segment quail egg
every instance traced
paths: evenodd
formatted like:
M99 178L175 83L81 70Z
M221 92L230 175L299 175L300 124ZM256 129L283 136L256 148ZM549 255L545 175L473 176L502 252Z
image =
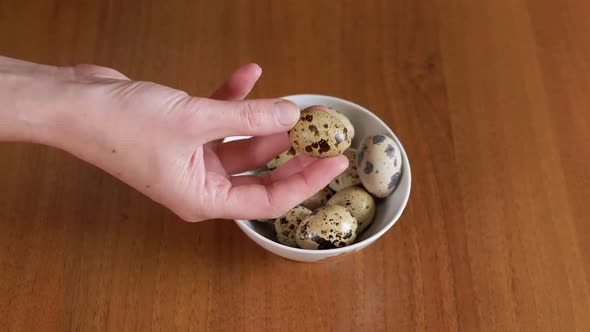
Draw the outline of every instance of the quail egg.
M302 206L297 206L290 210L285 214L278 218L274 222L274 227L277 237L278 242L287 246L296 247L297 245L295 238L295 234L298 227L300 223L312 213L312 211Z
M353 125L349 119L342 113L336 110L335 111L335 116L339 118L342 123L344 124L348 131L348 135L349 135L351 142L354 138L355 134L355 130Z
M320 208L315 211L300 223L296 232L296 242L301 248L308 249L329 249L343 247L354 242L356 237L357 221L346 208L338 205L333 205Z
M289 132L289 137L293 147L297 152L311 157L322 158L332 157L342 154L351 144L351 140L346 127L338 117L330 113L319 108L310 107L300 112L300 119L296 124Z
M347 187L355 185L362 184L357 170L356 162L357 150L353 148L348 148L343 154L348 158L349 162L349 166L344 172L337 176L330 182L329 186L333 191L338 191Z
M375 199L364 189L357 186L350 186L338 192L331 197L327 203L327 205L339 205L345 207L358 222L357 234L362 233L372 222L374 218L376 210Z
M366 138L359 147L356 162L359 175L363 185L368 192L379 198L384 198L393 192L397 186L400 180L402 168L401 150L394 140L384 135L374 135Z
M323 105L316 105L309 107L311 108L315 108L323 110L328 112L332 114L338 118L344 124L348 131L348 135L349 135L351 141L353 140L355 135L355 131L354 127L349 119L344 114L337 110Z

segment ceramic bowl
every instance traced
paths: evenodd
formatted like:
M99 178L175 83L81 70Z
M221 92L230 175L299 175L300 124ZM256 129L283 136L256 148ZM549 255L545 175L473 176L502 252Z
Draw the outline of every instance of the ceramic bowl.
M235 221L239 227L249 238L268 251L288 259L304 262L316 262L332 259L361 250L374 242L392 227L400 217L408 201L411 189L411 172L410 163L402 144L388 126L374 114L361 106L339 98L327 96L307 94L303 95L293 95L282 98L293 101L302 109L314 105L323 105L334 108L347 116L355 127L355 136L352 147L356 148L365 137L378 134L383 134L389 136L400 146L403 163L402 174L400 182L394 193L384 199L376 199L377 207L374 221L363 233L359 235L354 244L341 248L322 250L311 250L288 247L277 242L272 224L264 223L258 221L242 220ZM230 137L226 141L245 138L247 137Z

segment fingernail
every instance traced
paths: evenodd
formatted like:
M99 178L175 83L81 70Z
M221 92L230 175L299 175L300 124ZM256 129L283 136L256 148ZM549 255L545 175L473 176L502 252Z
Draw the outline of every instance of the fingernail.
M262 73L262 69L258 64L254 64L256 68L255 70L256 76L257 77L259 78L260 77Z
M281 124L286 126L293 125L298 121L300 112L299 108L293 103L288 101L280 101L275 104L277 110L276 114L277 118L277 121Z

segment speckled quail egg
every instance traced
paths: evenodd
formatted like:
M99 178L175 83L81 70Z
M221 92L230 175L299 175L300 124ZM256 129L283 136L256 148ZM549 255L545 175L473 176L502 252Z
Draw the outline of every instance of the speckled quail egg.
M348 137L349 135L351 142L354 138L355 134L355 130L353 125L349 119L342 113L336 110L335 111L335 116L339 118L341 122L345 125L348 131Z
M401 150L394 140L384 135L374 135L366 138L361 144L358 149L356 162L359 175L363 185L368 192L379 198L386 197L394 191L398 184L401 177L402 165Z
M286 163L296 155L296 152L294 148L290 146L290 148L286 150L274 158L270 161L266 165L269 170L273 170L277 168Z
M357 221L346 208L338 205L333 205L320 208L315 211L300 223L296 232L296 242L301 248L308 249L329 249L343 247L354 242L356 237Z
M333 108L328 107L323 105L315 105L310 107L311 108L316 108L327 111L328 112L334 115L344 124L348 131L348 135L351 141L353 140L355 135L355 131L354 127L348 117L339 111Z
M277 237L278 242L287 246L296 247L297 245L295 238L296 230L300 223L312 213L312 211L302 206L296 206L285 214L278 218L274 222L274 227Z
M300 204L305 207L306 207L311 210L314 210L322 206L324 206L333 194L333 191L327 187L326 187L321 190Z
M289 132L289 137L292 145L298 153L317 158L324 158L336 156L342 154L351 144L351 140L346 127L338 117L319 108L310 107L300 112L300 119L296 124Z
M327 204L328 205L339 205L345 207L358 222L357 234L362 233L372 222L374 218L376 210L375 199L364 189L357 186L351 186L339 191L331 197Z
M350 186L361 184L361 181L357 169L356 162L357 150L353 148L349 148L343 153L349 160L349 165L347 169L342 173L337 176L330 182L329 186L333 191L338 191Z

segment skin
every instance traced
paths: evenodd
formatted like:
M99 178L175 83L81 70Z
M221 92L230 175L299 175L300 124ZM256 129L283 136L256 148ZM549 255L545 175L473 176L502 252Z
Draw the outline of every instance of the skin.
M257 219L280 216L327 185L334 177L346 169L348 161L342 156L320 160L299 155L280 168L264 176L231 176L264 165L275 156L289 147L287 132L299 119L299 110L292 102L276 99L244 100L262 73L257 64L242 65L210 98L194 97L182 91L149 82L133 81L114 69L92 65L79 65L72 67L58 67L41 65L0 56L0 141L29 142L57 147L99 167L170 209L184 220L197 221L214 218ZM221 138L240 135L255 136L247 140L221 143Z

